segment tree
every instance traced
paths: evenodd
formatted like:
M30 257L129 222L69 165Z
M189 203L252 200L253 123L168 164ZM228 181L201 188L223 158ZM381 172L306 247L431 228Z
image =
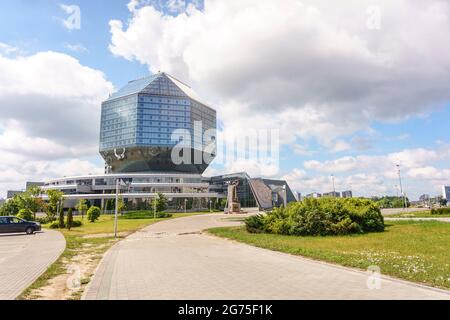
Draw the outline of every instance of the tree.
M65 227L64 220L64 206L62 202L59 207L59 228L61 228L61 229Z
M19 208L18 202L17 200L17 196L15 196L15 197L8 200L0 207L0 216L14 216L18 214L20 209Z
M73 224L73 212L72 208L69 208L67 216L66 225L67 229L70 231Z
M84 199L80 199L77 205L76 206L77 211L82 214L82 220L84 220L84 212L88 210L87 201Z
M87 216L89 221L91 222L95 222L100 216L101 211L100 208L96 207L97 206L91 206L87 212Z
M62 199L63 199L64 194L60 191L56 190L49 190L48 189L47 194L49 198L48 203L46 207L46 211L47 217L49 221L54 221L58 212L57 212L59 204L60 204Z
M162 193L158 193L158 197L152 200L152 209L155 208L155 204L156 206L156 211L159 212L165 211L167 208L167 200L166 198Z
M17 213L17 217L24 220L31 221L33 218L33 214L30 210L26 209L22 208L24 209L20 209L18 215Z
M119 197L118 200L118 205L117 203L118 209L118 213L122 215L123 211L124 209L125 211L126 206L123 198L121 197Z
M440 199L439 200L439 205L442 206L447 206L447 199L443 198L442 198Z
M36 220L36 213L40 210L44 208L43 202L42 198L39 197L41 193L41 189L37 186L33 186L23 193L17 196L16 200L19 208L19 210L24 210L28 212L32 215L28 220L32 220L32 219Z

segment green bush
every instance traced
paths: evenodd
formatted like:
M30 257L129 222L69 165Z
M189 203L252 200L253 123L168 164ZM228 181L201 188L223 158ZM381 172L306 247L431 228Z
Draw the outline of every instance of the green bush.
M69 231L73 226L73 211L71 207L68 211L66 222L66 226Z
M264 216L260 214L258 215L256 215L248 217L245 221L246 228L248 232L255 233L259 233L263 232L264 228Z
M100 216L101 211L100 208L96 207L97 206L91 206L87 212L87 217L90 222L95 222Z
M384 230L384 220L378 207L373 201L365 199L320 198L322 199L306 199L301 202L292 203L286 208L277 208L273 210L266 215L262 215L251 217L246 220L246 227L249 232L266 232L276 234L306 236L344 235L348 234L372 232L379 232Z
M440 208L435 208L431 209L431 214L433 215L437 215L450 214L450 207L444 207Z
M47 218L49 217L44 217L40 218L36 218L36 222L39 222L41 224L46 224L50 222L51 221Z
M56 222L52 222L49 226L50 229L58 229L59 227L59 221L54 221Z
M59 224L59 228L63 228L65 227L64 216L64 208L62 204L60 205L59 216L59 221L58 219Z
M65 222L62 228L60 228L60 226L59 221L54 221L56 222L52 222L49 226L50 229L63 229L67 227L67 225ZM74 220L73 222L72 220L71 228L77 227L81 227L82 225L82 221L78 220Z
M26 209L20 209L17 215L18 218L28 221L32 221L33 219L33 214L30 210Z

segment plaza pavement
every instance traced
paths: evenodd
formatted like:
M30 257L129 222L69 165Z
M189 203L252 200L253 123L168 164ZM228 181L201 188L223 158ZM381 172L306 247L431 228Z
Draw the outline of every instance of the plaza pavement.
M216 299L450 299L450 292L426 287L403 281L382 277L380 289L369 289L367 283L369 275L365 272L333 265L283 253L267 250L216 237L200 232L208 228L235 225L241 223L235 220L240 216L228 216L220 214L187 217L164 221L150 226L120 242L108 251L98 268L91 282L83 295L83 299L93 300L118 299L197 299L201 300Z
M65 240L61 233L50 230L45 230L34 235L18 234L0 234L0 300L11 300L16 298L25 289L30 285L58 258L65 248Z

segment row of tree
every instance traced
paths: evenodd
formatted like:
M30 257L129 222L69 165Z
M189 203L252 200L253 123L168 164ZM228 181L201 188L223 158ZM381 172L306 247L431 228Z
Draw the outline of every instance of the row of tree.
M43 212L47 215L45 219L48 222L54 222L59 215L60 224L64 225L64 212L63 199L64 195L61 191L55 190L49 190L45 192L48 196L48 201L44 201L40 196L42 194L42 190L38 186L33 186L26 191L13 197L4 203L0 208L0 216L16 216L23 219L31 221L32 220L36 220L36 213ZM80 199L75 208L83 217L89 208L88 202L84 199ZM70 209L68 213L72 213L72 209Z

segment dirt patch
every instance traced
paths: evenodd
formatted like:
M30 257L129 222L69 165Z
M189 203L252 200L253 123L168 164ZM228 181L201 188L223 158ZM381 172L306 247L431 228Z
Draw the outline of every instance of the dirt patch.
M84 239L101 238L109 238L114 237L114 233L102 233L100 234L91 234L83 236L81 237ZM118 237L122 238L126 237L132 233L133 232L119 232L118 235Z
M117 241L113 240L102 244L86 243L82 245L77 254L68 259L65 258L61 261L65 272L49 280L49 282L44 286L34 290L29 293L29 299L48 300L76 300L80 298L87 285L90 281L98 264L102 258L104 253Z

